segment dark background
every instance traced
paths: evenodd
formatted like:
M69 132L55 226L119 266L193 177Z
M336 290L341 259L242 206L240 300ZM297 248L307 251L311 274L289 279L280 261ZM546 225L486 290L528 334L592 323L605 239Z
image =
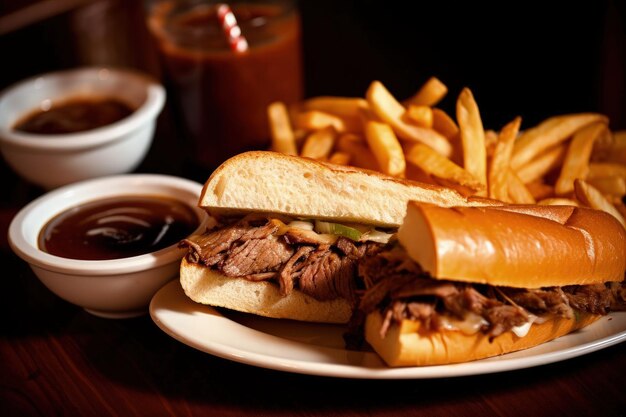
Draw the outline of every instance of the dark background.
M563 113L590 111L608 114L613 130L626 128L626 2L615 0L573 2L553 1L500 2L483 6L475 2L359 1L301 0L299 6L302 18L306 96L329 95L362 96L373 79L381 80L399 99L409 97L431 76L438 76L449 88L449 93L440 106L454 115L454 104L461 89L466 86L472 90L480 108L486 129L498 129L519 114L523 120L522 128L531 126L550 116ZM143 21L143 2L139 0L58 0L54 1L0 0L0 89L26 77L48 71L90 64L103 64L133 67L160 76L159 62ZM176 173L181 156L162 151L172 146L161 142L177 140L175 131L163 134L167 126L167 110L161 117L161 132L140 170ZM0 169L3 176L13 175L4 164Z
M453 109L457 95L464 86L471 88L481 109L486 128L499 128L518 114L531 124L558 113L585 111L602 111L612 116L614 128L624 128L624 82L626 77L625 32L626 1L547 2L499 2L495 5L480 5L476 2L324 1L301 1L304 26L304 42L308 91L313 94L362 95L372 79L379 79L398 97L408 97L432 74L449 86L450 92L443 105Z

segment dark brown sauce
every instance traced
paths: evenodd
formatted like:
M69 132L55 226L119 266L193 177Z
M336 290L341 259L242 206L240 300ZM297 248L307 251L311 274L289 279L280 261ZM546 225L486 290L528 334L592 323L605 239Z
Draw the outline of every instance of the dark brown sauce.
M99 200L75 207L60 214L48 222L39 234L39 248L50 254L66 258L84 260L103 260L123 258L149 253L175 244L193 232L199 224L199 220L193 209L184 203L169 198L153 196L132 196L127 197Z
M134 110L130 105L116 98L94 97L92 98L75 98L54 105L48 110L37 110L27 115L15 125L14 129L23 132L39 134L59 134L81 132L112 124L130 115Z

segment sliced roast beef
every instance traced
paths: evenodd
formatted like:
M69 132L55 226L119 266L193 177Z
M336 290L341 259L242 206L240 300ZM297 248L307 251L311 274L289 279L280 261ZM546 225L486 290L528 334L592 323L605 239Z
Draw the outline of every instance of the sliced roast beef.
M300 271L303 266L302 261L308 258L307 257L315 248L311 246L301 246L291 258L287 262L283 267L280 273L279 283L282 295L288 295L293 291L294 285L294 280L296 273Z
M258 239L252 238L231 249L228 255L220 264L221 270L225 275L235 277L270 271L278 271L281 266L290 259L294 252L294 249L283 241L273 236L269 236L264 238Z
M213 268L227 276L243 278L254 281L269 280L279 285L281 294L288 295L295 288L319 300L327 300L342 297L354 302L356 298L357 261L367 254L372 254L380 250L381 244L370 242L355 242L343 237L330 240L311 231L285 228L279 221L257 216L248 216L234 223L202 235L193 236L181 242L181 246L188 247L187 260Z
M336 253L332 251L328 245L321 245L316 251L312 253L304 263L299 280L300 290L305 293L310 295L314 295L321 300L328 300L336 297L337 292L335 288L335 276L339 274L343 273L341 259Z
M208 266L212 266L223 260L225 252L230 249L231 245L241 237L251 227L246 224L238 223L231 226L207 234L199 235L195 235L182 241L179 246L187 246L191 249L189 253L193 258L188 258L191 262L200 263Z

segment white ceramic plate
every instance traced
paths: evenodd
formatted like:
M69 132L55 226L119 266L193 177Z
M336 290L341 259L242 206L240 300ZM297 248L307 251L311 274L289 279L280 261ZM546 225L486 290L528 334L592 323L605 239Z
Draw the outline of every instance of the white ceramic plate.
M403 368L388 368L374 352L349 351L345 349L342 335L345 330L344 326L305 323L270 319L239 313L233 313L197 304L185 296L179 283L176 279L159 290L152 300L150 307L151 317L162 330L179 341L204 352L233 361L276 370L296 373L350 378L379 379L438 378L499 372L547 364L586 354L618 343L626 339L626 312L612 313L582 330L534 348L497 357L462 364Z

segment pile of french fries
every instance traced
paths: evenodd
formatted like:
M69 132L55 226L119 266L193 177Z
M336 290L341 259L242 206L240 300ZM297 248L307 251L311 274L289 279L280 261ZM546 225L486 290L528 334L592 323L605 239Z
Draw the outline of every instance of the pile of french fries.
M484 129L479 108L470 89L464 87L456 101L456 113L454 118L437 106L448 93L448 87L434 76L422 85L415 95L401 102L379 81L372 82L363 97L315 97L289 107L280 102L271 103L267 110L272 138L272 149L279 152L378 171L396 177L412 179L453 188L465 195L483 196L509 203L526 204L551 204L585 206L606 211L613 215L626 227L624 197L626 193L626 131L612 132L607 117L596 113L567 114L548 118L536 126L521 129L521 118L517 117L499 129Z

